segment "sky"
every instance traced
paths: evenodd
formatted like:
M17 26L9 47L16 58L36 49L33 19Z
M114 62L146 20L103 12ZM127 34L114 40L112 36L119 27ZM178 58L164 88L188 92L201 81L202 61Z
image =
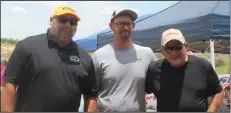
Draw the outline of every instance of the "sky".
M79 21L77 32L73 38L74 40L84 38L93 34L101 31L108 28L109 20L110 22L110 17L114 10L127 8L133 10L140 16L147 14L154 14L178 2L179 1L1 1L1 38L6 38L17 39L21 40L29 36L37 35L38 34L45 33L49 26L49 19L52 14L57 7L61 5L65 5L70 6L77 12L77 14L81 19L80 23Z

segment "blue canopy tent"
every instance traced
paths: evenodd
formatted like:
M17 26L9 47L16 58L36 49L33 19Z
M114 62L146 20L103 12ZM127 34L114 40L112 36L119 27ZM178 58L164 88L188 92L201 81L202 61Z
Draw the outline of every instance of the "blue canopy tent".
M210 45L209 40L217 41L214 44L214 52L225 53L230 53L230 15L229 11L230 11L229 1L181 1L165 9L142 20L136 22L136 27L133 34L133 41L138 44L150 47L155 51L159 51L160 45L160 41L162 33L166 30L170 28L175 28L180 29L183 33L187 41L191 43L190 47L193 51L204 52L210 50L208 46ZM97 40L98 40L97 49L113 41L113 33L109 31L99 34Z
M76 43L80 45L80 47L84 48L86 51L91 52L97 50L97 35L103 33L107 32L111 32L110 28L106 29L97 33L94 34L82 39L75 40ZM147 14L142 16L141 16L135 21L139 21L144 19L150 16L152 14Z
M93 51L97 50L97 35L100 33L107 32L111 30L109 29L105 29L107 30L104 30L98 33L96 33L85 38L81 39L75 40L75 43L79 44L80 46L81 47L85 49L85 50L89 52L93 52Z

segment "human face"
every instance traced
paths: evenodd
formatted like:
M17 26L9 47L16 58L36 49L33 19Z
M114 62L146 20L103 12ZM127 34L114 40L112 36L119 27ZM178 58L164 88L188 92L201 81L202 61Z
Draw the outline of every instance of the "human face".
M53 18L51 18L51 24L50 22L51 28L51 30L52 34L56 36L57 38L58 36L60 40L71 40L75 34L77 30L78 21L77 21L73 15L62 15L60 16L56 16Z
M128 15L120 15L114 19L113 22L110 23L110 27L112 31L113 31L116 38L119 38L116 40L127 40L131 39L132 33L135 27L135 26L134 22L133 22L131 17Z
M172 40L170 41L164 46L163 46L161 50L162 50L162 53L164 56L173 67L179 67L185 64L185 63L187 59L187 57L186 53L188 49L188 43L183 44L179 41L176 40Z

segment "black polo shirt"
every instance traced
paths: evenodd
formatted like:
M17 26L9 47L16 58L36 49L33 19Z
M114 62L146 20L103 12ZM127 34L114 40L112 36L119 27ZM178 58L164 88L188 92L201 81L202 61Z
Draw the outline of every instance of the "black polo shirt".
M18 43L9 60L4 77L5 82L9 82L18 85L17 93L16 108L16 112L21 111L32 111L36 112L53 111L61 111L65 112L72 111L78 111L82 94L90 96L96 96L96 80L94 72L94 68L91 56L81 48L77 44L72 41L67 45L63 47L59 47L55 42L50 39L49 28L47 33L29 37L23 40Z
M221 92L222 88L217 75L210 63L206 60L195 56L189 56L188 62L183 66L179 68L175 68L171 66L169 62L165 59L161 59L155 62L152 62L149 67L147 76L146 81L146 92L155 94L157 98L157 110L161 112L207 112L208 107L207 98L220 92Z

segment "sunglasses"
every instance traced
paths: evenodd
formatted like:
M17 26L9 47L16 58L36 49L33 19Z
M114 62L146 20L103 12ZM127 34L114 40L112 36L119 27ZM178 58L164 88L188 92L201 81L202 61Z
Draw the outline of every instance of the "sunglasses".
M78 21L77 20L73 18L59 17L58 19L60 23L65 24L68 22L72 25L77 25L78 23Z
M178 51L182 50L184 45L177 45L175 46L168 46L164 47L164 50L168 52L169 53L173 51L173 50Z

